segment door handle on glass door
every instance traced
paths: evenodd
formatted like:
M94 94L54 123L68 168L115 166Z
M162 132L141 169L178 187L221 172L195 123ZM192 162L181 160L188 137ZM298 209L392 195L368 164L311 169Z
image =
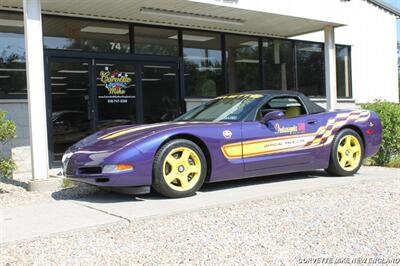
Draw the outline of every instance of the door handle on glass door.
M315 119L309 119L311 120L307 120L307 124L316 124L317 120Z

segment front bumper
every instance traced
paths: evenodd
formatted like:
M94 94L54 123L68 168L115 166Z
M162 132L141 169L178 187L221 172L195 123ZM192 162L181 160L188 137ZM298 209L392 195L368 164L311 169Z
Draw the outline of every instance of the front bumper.
M102 173L102 167L98 165L90 164L92 165L80 164L73 159L67 159L63 164L63 173L66 178L71 180L89 184L101 187L124 187L143 186L147 186L151 185L151 181L149 182L148 178L144 178L140 174L136 169L128 171L119 172L113 173ZM84 171L81 169L85 169Z

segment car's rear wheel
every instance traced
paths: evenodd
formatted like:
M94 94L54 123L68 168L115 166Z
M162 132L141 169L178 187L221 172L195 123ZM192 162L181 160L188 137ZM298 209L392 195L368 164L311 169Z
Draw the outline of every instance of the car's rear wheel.
M152 187L159 193L167 197L175 198L193 195L202 185L205 179L207 170L206 159L200 147L191 141L184 139L177 139L169 142L162 146L157 153L154 159L153 170L153 182Z
M330 174L341 176L347 176L355 174L361 166L364 154L364 149L363 142L361 138L358 133L351 129L344 129L338 132L333 141L332 144L329 167L325 170Z

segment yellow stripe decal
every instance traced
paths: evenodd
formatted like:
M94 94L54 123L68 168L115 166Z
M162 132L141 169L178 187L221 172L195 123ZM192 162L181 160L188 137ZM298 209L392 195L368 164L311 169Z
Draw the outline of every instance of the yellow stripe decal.
M125 129L112 132L104 135L98 138L98 139L107 140L115 138L131 133L142 130L147 129L158 127L164 124L151 124L153 125L149 125L137 126Z

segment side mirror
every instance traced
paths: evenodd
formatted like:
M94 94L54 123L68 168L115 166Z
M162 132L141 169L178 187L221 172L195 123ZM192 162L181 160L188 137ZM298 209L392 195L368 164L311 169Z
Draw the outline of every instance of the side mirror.
M261 121L262 123L266 124L268 121L273 120L282 119L284 117L284 113L281 111L274 111L270 112L264 115Z

